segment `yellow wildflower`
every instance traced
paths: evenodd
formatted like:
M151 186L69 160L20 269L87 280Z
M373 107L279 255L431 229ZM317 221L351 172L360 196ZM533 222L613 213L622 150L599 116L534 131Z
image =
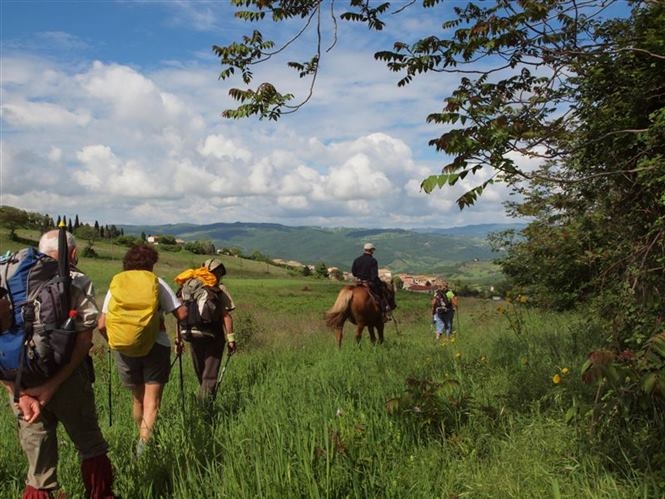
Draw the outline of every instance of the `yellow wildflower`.
M561 373L565 375L567 375L569 373L569 369L566 367L565 367L561 369Z
M561 382L561 376L559 374L555 374L552 378L553 383L556 384L560 384Z

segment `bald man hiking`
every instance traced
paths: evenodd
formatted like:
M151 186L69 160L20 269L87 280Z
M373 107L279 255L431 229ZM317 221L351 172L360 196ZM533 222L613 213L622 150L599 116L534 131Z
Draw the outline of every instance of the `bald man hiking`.
M27 460L28 471L22 499L48 499L56 496L60 488L57 477L58 451L57 426L61 422L79 454L81 471L87 498L106 499L115 497L112 492L113 474L110 460L107 455L108 446L99 428L92 385L93 374L89 352L99 312L91 280L74 266L77 261L76 240L63 228L44 233L39 242L39 250L28 248L0 258L0 288L11 303L11 317L4 317L0 346L2 361L2 382L13 401L12 408L17 417L19 439ZM20 351L12 351L5 339L12 336L20 338ZM10 364L10 356L18 357L17 368Z

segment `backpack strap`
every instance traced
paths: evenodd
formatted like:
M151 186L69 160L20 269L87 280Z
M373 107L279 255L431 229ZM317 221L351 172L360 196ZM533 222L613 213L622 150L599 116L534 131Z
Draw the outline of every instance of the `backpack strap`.
M14 380L13 397L14 404L19 402L22 376L25 361L26 349L26 344L32 336L34 319L34 305L25 303L22 309L22 313L24 320L24 337L21 346L18 370ZM8 282L9 267L16 254L7 252L2 258L4 264L4 271L2 278L3 287L11 305L11 324L10 328L15 326L16 304Z
M15 378L14 387L14 402L18 403L20 396L21 383L23 374L26 354L26 348L28 343L32 338L34 329L33 326L35 319L34 305L31 303L26 303L22 308L24 335L23 342L21 346L18 370Z

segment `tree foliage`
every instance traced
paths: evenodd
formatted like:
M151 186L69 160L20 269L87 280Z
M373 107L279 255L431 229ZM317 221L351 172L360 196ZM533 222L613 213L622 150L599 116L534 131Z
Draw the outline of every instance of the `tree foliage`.
M216 249L212 241L208 240L197 240L192 242L188 242L184 244L184 249L192 253L202 255L211 255L216 253Z
M6 205L0 206L0 226L9 229L9 237L13 240L18 240L16 230L21 228L26 229L31 229L44 231L56 227L52 218L47 215L34 212L30 212Z
M665 6L654 3L647 8L636 10L630 19L609 21L597 28L597 34L612 51L592 57L582 56L569 66L575 75L575 127L560 141L560 157L545 164L541 170L555 170L560 182L542 175L516 188L523 196L523 202L508 205L514 214L531 216L537 219L523 232L524 239L507 244L508 254L502 260L505 271L519 283L531 288L541 287L540 296L560 292L559 299L574 301L591 294L598 308L598 316L611 320L615 348L638 347L646 337L659 332L664 316L662 305L662 274L665 267L665 133L665 83L660 75L665 72L665 54L665 36L661 28L665 20Z
M87 246L83 250L82 254L85 256L92 257L97 256L93 248L94 244L100 237L99 231L95 229L95 227L88 224L79 225L73 232L77 239L87 241ZM78 214L77 219L78 221Z

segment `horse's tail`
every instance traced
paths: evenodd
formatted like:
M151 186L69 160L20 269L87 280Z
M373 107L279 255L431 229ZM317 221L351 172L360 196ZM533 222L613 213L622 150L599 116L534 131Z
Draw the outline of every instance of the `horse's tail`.
M345 286L340 291L333 306L326 312L325 317L327 326L331 328L338 328L342 326L347 318L351 300L353 295L353 286Z

